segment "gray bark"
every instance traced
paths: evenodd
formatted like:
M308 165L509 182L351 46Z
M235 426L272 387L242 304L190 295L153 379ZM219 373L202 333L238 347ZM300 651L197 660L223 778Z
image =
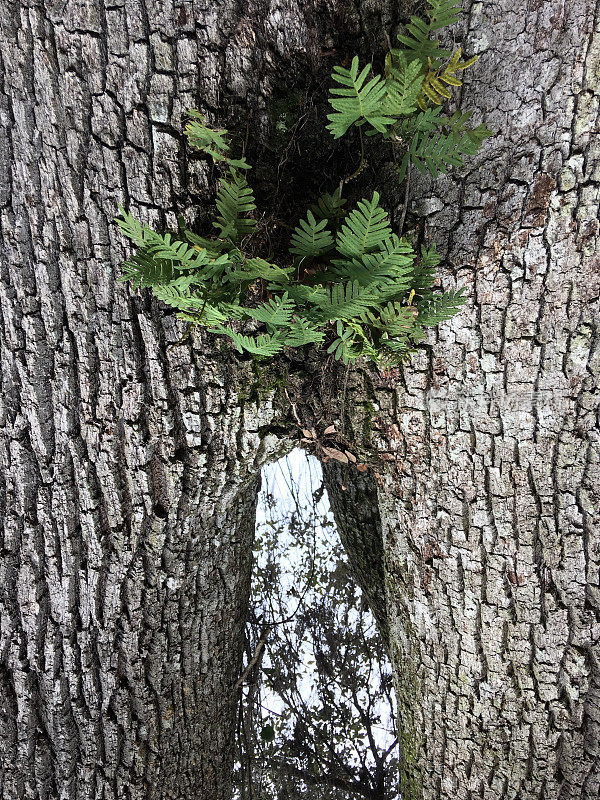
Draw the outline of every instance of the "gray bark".
M0 589L0 794L4 800L16 798L200 798L229 800L235 704L246 612L257 475L262 463L282 447L268 431L272 410L243 399L241 390L252 374L205 340L175 346L185 328L148 299L117 283L124 245L112 221L119 201L149 222L173 224L175 210L186 210L192 222L209 180L202 162L187 159L181 133L186 108L261 110L281 69L308 70L329 36L327 26L361 35L359 13L339 3L317 26L312 5L211 3L79 0L4 0L0 7L0 176L2 395L0 403L2 498Z
M196 206L210 182L202 162L187 159L180 134L184 109L229 107L232 115L255 111L256 130L266 130L264 109L275 84L321 66L320 50L332 46L370 54L399 11L395 4L330 4L260 3L42 2L2 3L0 66L1 398L2 552L0 583L0 794L3 798L228 798L234 706L245 616L256 476L261 464L289 445L290 420L266 400L259 408L247 399L251 371L204 339L174 347L184 329L154 304L115 282L124 249L110 221L120 200L151 222L174 224L174 210ZM415 185L410 213L427 216L426 230L447 257L446 283L467 286L470 305L402 370L399 385L359 371L350 378L346 406L357 455L373 464L378 485L391 648L396 670L406 798L593 798L599 790L598 371L598 263L595 259L598 201L598 47L595 1L469 3L466 52L482 52L463 93L461 106L476 109L497 135L462 175ZM290 379L289 392L304 423L331 422L341 408L322 394L314 373ZM366 517L349 506L344 515L348 526ZM359 574L383 571L376 557Z
M386 565L390 634L396 670L404 764L404 797L573 800L597 798L600 791L600 559L599 338L600 263L597 256L600 155L598 133L599 6L594 0L557 2L495 1L469 4L465 51L481 53L462 94L461 107L472 110L497 133L461 174L416 185L409 210L426 217L426 236L434 238L446 260L445 285L467 287L468 307L437 333L403 373L403 388L382 396L380 447L392 466L380 495Z

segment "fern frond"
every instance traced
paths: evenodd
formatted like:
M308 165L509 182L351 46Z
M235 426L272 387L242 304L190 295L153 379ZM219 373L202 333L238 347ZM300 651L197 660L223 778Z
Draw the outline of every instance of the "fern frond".
M460 17L461 9L460 3L455 0L426 0L431 7L428 13L429 21L431 32L439 29L450 26L456 23Z
M270 299L257 308L245 308L244 313L248 317L264 323L270 328L287 327L290 325L292 316L295 308L295 302L289 297L286 291L281 297L274 297Z
M321 344L325 338L325 333L313 325L309 320L304 317L296 317L290 325L286 335L286 346L297 347L307 345L312 343L317 344Z
M361 353L354 340L354 331L348 327L343 329L338 329L338 336L330 345L327 349L327 353L332 353L336 359L346 364L360 357Z
M384 284L389 285L394 294L404 292L411 284L415 255L409 243L393 234L390 238L383 242L380 250L370 253L363 254L359 259L355 258L350 260L340 259L331 261L334 269L330 270L336 279L344 281L350 280L357 281L362 285L377 284Z
M283 349L285 343L281 332L277 334L264 334L254 337L241 334L226 326L218 325L210 332L219 333L225 335L232 339L238 350L241 352L245 351L253 355L265 357L271 357L275 355Z
M127 212L120 204L118 209L123 219L115 218L115 219L121 231L126 237L130 239L139 247L143 246L146 243L148 234L154 232L146 225L144 225Z
M269 282L269 286L274 285L279 288L289 283L289 276L294 271L293 267L282 268L259 257L255 257L240 262L236 269L232 271L225 276L225 280L230 283L238 281L245 282L252 282L259 279Z
M173 278L174 272L172 262L166 260L154 258L152 255L140 249L128 260L124 262L122 266L123 274L119 279L121 281L130 281L134 289L141 287L152 287L163 284L169 283Z
M173 282L163 285L158 285L153 287L153 294L160 300L164 302L168 305L179 310L190 312L199 312L205 307L207 302L205 297L190 293L189 286L178 282Z
M386 81L386 92L385 111L390 115L396 117L409 115L415 113L417 100L424 79L421 73L421 66L417 59L407 64L406 58L401 54L395 60L395 65L389 66Z
M335 87L330 90L330 94L335 96L329 98L329 102L335 112L327 115L329 122L327 127L336 139L344 135L351 126L356 123L362 124L366 121L379 132L385 133L387 126L393 124L394 120L384 112L386 89L385 81L378 75L366 82L371 69L369 64L359 73L359 59L355 55L349 70L340 66L335 66L332 76L335 81L341 84L342 88Z
M307 220L300 220L299 226L295 228L294 233L291 238L291 242L290 251L294 254L304 258L313 257L318 257L331 250L334 244L334 240L332 234L327 229L328 219L322 219L318 223L310 209L307 213Z
M357 258L380 247L384 241L390 237L392 232L387 214L379 205L379 194L375 191L371 201L363 200L358 203L358 207L348 216L337 238L336 247L339 253L344 256Z
M256 224L255 220L248 217L256 208L253 193L244 176L231 168L228 177L220 182L216 200L216 204L219 214L217 221L212 224L219 230L219 238L228 239L235 242L254 231Z
M291 284L287 289L289 296L293 299L300 305L309 308L312 306L318 306L322 303L326 303L328 298L328 289L321 285Z
M439 60L433 61L428 58L428 67L422 83L422 88L417 98L417 102L420 108L425 111L430 103L434 105L441 105L445 99L450 99L451 93L443 83L453 86L462 86L462 80L456 76L456 72L465 70L477 61L477 55L465 61L460 60L462 50L459 46L446 65L440 64Z
M465 302L465 299L462 294L462 290L445 292L444 294L434 295L432 299L424 306L419 305L418 316L418 322L420 326L432 327L456 315Z
M393 55L402 54L410 61L418 59L423 67L427 66L429 59L434 65L441 59L448 58L452 55L450 51L440 48L438 41L429 38L431 34L440 29L452 25L458 20L460 13L460 5L454 0L428 0L430 7L428 14L428 22L416 16L412 16L409 23L406 27L406 34L398 34L398 39L404 48L392 51Z
M198 250L206 250L209 256L217 258L224 248L224 241L216 239L211 239L198 235L187 229L183 231L184 238L194 247Z
M316 203L311 205L310 209L313 213L316 219L323 220L333 221L344 217L346 213L343 207L346 203L346 199L341 197L339 188L332 194L326 193L319 197Z
M250 165L243 159L231 159L228 155L230 148L227 138L229 133L224 129L212 129L206 125L204 115L193 109L187 112L192 119L185 127L184 132L191 146L201 150L212 157L216 162L223 162L232 167L243 169L250 169Z
M384 299L385 295L381 288L376 286L362 286L356 281L346 283L336 283L326 290L325 296L320 295L314 298L315 312L323 321L342 320L348 320L360 316L364 310L379 303Z

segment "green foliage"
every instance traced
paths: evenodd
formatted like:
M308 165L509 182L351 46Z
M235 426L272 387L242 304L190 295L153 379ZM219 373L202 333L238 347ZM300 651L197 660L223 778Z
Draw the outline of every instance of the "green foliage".
M292 233L288 262L280 265L250 253L256 228L254 195L236 160L230 158L226 131L208 129L197 113L186 129L189 140L226 168L216 192L215 234L206 237L189 231L181 221L179 233L159 233L142 224L121 208L120 229L138 248L124 266L123 280L130 280L135 287L151 287L155 295L189 322L229 338L240 352L269 359L289 346L322 345L344 364L364 356L381 365L402 361L425 336L424 329L454 315L462 302L461 292L443 294L432 289L437 261L434 250L423 250L419 258L408 241L394 234L377 192L346 215L340 191L320 197ZM434 148L423 151L419 140L415 152L426 164L436 159L444 167L451 162L449 153ZM463 149L472 145L464 126L466 114L452 119L453 134L464 140ZM353 77L359 93L368 88L361 77ZM423 137L431 135L426 128L419 135Z
M231 167L241 169L249 169L250 165L243 159L231 159L228 155L230 148L227 131L223 129L213 129L205 125L204 116L194 109L187 112L191 119L185 129L185 133L191 146L201 150L212 157L216 162L223 162Z
M356 123L361 125L367 122L377 131L385 133L386 127L394 122L393 118L387 116L384 112L386 93L386 85L384 80L377 75L366 82L371 67L367 66L358 74L359 60L355 55L349 70L340 66L335 66L332 78L342 86L331 89L331 94L335 96L330 102L335 112L327 116L330 122L327 127L336 138L343 136L351 125Z
M471 115L458 111L448 118L440 113L442 104L451 98L451 88L463 84L459 74L474 64L476 57L461 61L461 47L453 53L441 47L434 34L459 20L460 6L453 0L427 0L430 7L427 20L413 15L404 33L398 35L400 47L391 49L386 57L384 75L373 75L369 64L359 73L359 58L354 58L350 69L335 66L332 79L343 86L331 88L330 104L334 110L329 116L328 128L335 138L341 138L354 124L361 129L365 125L367 136L381 134L391 144L394 160L399 160L398 172L400 181L404 180L411 163L421 172L429 172L434 178L451 167L461 167L464 155L474 155L487 137L493 134L483 124L471 129L465 125Z
M232 243L237 242L244 236L251 234L255 230L256 222L250 215L256 208L252 191L243 174L239 173L235 168L231 166L228 176L220 182L216 200L216 204L219 215L213 225L219 232L219 239L229 239Z
M295 228L294 233L291 238L291 243L290 252L304 258L318 257L328 252L332 249L334 242L332 234L326 228L329 221L327 217L322 218L318 223L310 209L307 213L307 220L301 220L299 226Z

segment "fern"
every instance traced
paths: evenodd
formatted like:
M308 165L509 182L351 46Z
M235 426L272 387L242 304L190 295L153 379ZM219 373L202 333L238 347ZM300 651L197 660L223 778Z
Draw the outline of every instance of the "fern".
M430 38L431 34L458 21L460 13L460 5L454 0L427 0L430 7L428 14L428 22L416 16L412 16L409 23L406 27L408 35L399 34L397 38L405 47L398 51L410 61L416 59L424 66L430 61L435 62L451 56L451 52L440 48L438 42Z
M455 129L446 134L443 125L434 133L420 132L415 133L400 166L399 172L402 180L409 161L416 166L419 171L424 174L428 171L435 179L440 172L447 173L450 167L459 167L463 165L463 155L471 155L477 152L484 138L492 134L484 125L472 130Z
M283 285L287 285L290 279L290 274L294 271L293 267L282 268L261 258L256 257L249 259L243 260L234 271L229 272L225 277L225 281L233 283L237 282L246 283L251 283L257 280L267 281L269 286L278 288Z
M335 138L340 138L353 125L369 124L368 136L382 134L391 144L400 182L404 180L412 163L422 173L428 172L435 178L452 167L461 167L464 155L475 155L491 132L483 125L470 129L464 123L468 116L458 111L449 119L440 113L441 105L451 98L451 89L463 83L459 76L477 60L476 56L463 60L460 46L454 53L441 47L436 37L438 31L458 21L460 7L456 0L428 0L428 19L412 16L405 32L397 35L401 48L392 48L386 56L384 77L376 75L367 82L369 66L358 73L358 60L354 58L350 70L338 66L334 68L333 79L345 88L331 88L330 102L335 112L327 117L331 123L327 126ZM365 163L361 145L361 161L358 172ZM396 150L401 150L398 161Z
M465 299L460 292L451 291L444 294L434 295L423 307L419 306L418 315L419 325L430 327L438 325L441 322L453 317L464 303Z
M250 165L243 159L232 159L227 155L230 149L227 139L227 131L223 129L212 129L205 125L204 116L195 110L189 110L188 115L193 119L187 124L184 132L191 146L201 150L212 157L216 162L223 162L233 168L250 169Z
M328 223L328 218L324 218L318 223L310 209L307 213L307 220L301 220L299 226L296 227L294 233L291 238L291 244L290 251L295 254L303 258L318 257L331 250L334 243L333 237L326 227Z
M284 348L284 340L282 334L264 334L256 336L247 336L235 331L231 328L223 325L219 325L210 331L225 335L232 339L239 352L247 352L253 355L266 358L274 356Z
M221 181L217 195L216 202L217 209L220 213L213 225L219 230L219 238L237 242L244 236L251 234L255 230L256 223L254 219L248 217L256 208L252 191L243 175L239 173L234 169L230 169L228 178Z
M355 55L349 70L340 66L335 66L332 78L337 82L341 84L343 88L335 87L330 90L332 97L329 102L335 112L328 115L329 123L327 127L335 138L341 138L354 123L362 124L366 121L377 131L385 133L387 126L393 124L394 119L384 113L384 106L386 95L386 82L378 75L366 82L371 69L369 64L359 73L359 59Z
M310 210L318 220L327 220L330 222L334 222L344 217L346 213L343 207L346 205L346 199L341 197L339 188L332 194L326 193L319 197L316 203L310 206Z
M317 315L324 321L328 321L360 317L364 310L370 306L376 305L381 299L381 294L377 287L371 286L364 287L355 281L347 284L339 283L329 288L326 293L315 298L315 304L318 310Z
M268 328L275 329L283 327L289 327L295 307L294 301L290 299L287 292L280 298L272 298L257 308L251 308L245 309L245 314L249 317L253 319L266 324Z
M301 347L310 344L322 344L325 338L325 332L316 327L313 323L304 317L296 316L289 328L286 338L286 345L292 347Z
M384 241L390 238L392 232L386 212L379 205L379 193L374 192L371 201L364 200L358 203L358 208L348 216L337 238L336 248L342 255L350 257L359 257L381 246Z
M400 54L393 64L391 58L386 58L386 88L387 94L385 104L385 109L388 114L394 117L406 116L414 113L417 108L417 99L420 95L424 78L420 63L416 61L408 63L404 57Z
M446 66L440 65L437 59L435 63L428 59L428 68L422 80L421 90L417 97L417 103L422 110L426 111L430 104L439 105L452 96L446 85L451 86L462 86L462 80L456 76L457 71L465 70L476 62L478 56L474 56L464 61L459 61L462 50L459 46Z
M185 131L191 144L211 156L224 171L218 187L213 235L191 231L180 217L178 233L157 232L122 209L118 225L137 250L123 266L123 278L137 287L148 287L183 319L229 339L239 352L262 358L272 358L288 347L321 346L344 364L363 357L379 364L400 363L426 337L426 329L456 314L464 300L459 292L438 293L432 289L439 260L434 247L422 248L419 258L408 241L395 234L377 192L347 213L340 190L317 198L291 236L289 257L276 264L252 252L256 208L252 189L241 170L250 168L242 159L232 159L226 130L207 128L202 117L194 114ZM353 59L351 69L338 68L336 74L340 84L329 126L334 135L353 124L369 124L374 131L409 142L405 159L434 173L463 162L461 157L475 151L489 132L484 126L468 128L469 115L456 112L449 118L441 115L438 105L415 111L426 77L419 63L391 55L385 78L369 78L369 67L358 72L358 59ZM432 1L431 26L449 16L440 3ZM299 261L318 261L318 269L305 270L303 280L299 280ZM447 72L451 79L461 62L454 57Z

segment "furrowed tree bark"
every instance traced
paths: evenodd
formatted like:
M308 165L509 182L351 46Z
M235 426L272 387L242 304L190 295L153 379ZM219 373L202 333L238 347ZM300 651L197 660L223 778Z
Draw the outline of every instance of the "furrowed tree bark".
M158 798L229 800L235 705L247 604L257 476L261 465L283 447L268 432L273 409L243 400L253 373L208 340L179 341L186 328L148 298L116 283L125 249L112 221L119 201L150 223L173 225L178 210L193 224L210 183L204 161L188 159L181 134L185 109L193 107L255 119L259 134L266 126L265 108L274 84L290 82L321 64L319 52L338 36L381 36L391 17L342 3L318 4L163 2L148 0L3 0L0 9L0 178L2 391L0 468L2 475L0 682L0 794L3 799Z
M111 221L120 201L151 223L172 225L178 209L193 223L210 180L202 161L187 158L181 135L184 110L226 111L267 136L267 103L273 91L322 66L322 48L370 54L399 13L395 4L246 3L28 1L1 5L0 143L2 507L0 670L0 794L3 798L229 798L235 692L242 650L257 474L261 464L289 447L282 408L250 401L253 372L207 338L177 344L185 329L146 297L115 283L124 249ZM350 378L346 408L360 457L383 461L368 474L378 490L390 636L399 699L404 798L596 798L599 788L598 385L598 137L598 50L596 2L493 1L467 4L466 51L482 53L465 84L460 107L473 109L497 134L463 173L431 183L414 180L409 215L427 216L424 236L436 240L448 266L444 282L467 287L469 302L393 380L358 372ZM336 410L297 378L301 391L289 390L301 417L331 421ZM346 524L366 518L347 507ZM360 573L383 572L376 558Z
M447 266L445 285L466 287L468 307L431 337L431 343L403 371L403 388L380 398L381 448L394 467L379 494L384 543L390 637L395 664L402 745L404 798L592 800L600 793L600 496L598 409L600 264L597 253L600 162L598 142L599 5L595 2L494 2L466 4L465 52L481 54L466 80L460 103L497 133L457 175L415 182L409 212L426 217L425 236L436 241Z

